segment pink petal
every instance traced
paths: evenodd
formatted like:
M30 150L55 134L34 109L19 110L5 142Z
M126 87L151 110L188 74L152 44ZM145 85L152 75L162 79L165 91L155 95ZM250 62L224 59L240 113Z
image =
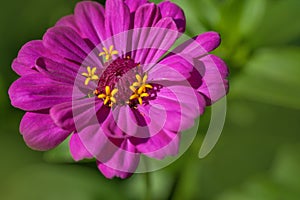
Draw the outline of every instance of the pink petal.
M224 61L214 55L209 55L200 59L198 65L203 65L201 66L205 68L205 71L203 79L203 83L197 90L203 94L208 98L208 100L207 104L209 105L215 102L227 94L229 86L228 84L228 80L226 79L229 74L228 68L227 67Z
M101 122L99 122L97 117L97 113L99 110L103 111L104 107L102 110L103 103L101 103L93 98L85 98L83 99L75 100L71 102L67 102L53 106L50 111L50 114L56 124L60 127L64 129L72 131L75 130L80 130L86 126L89 126L93 124L97 124ZM104 115L104 113L100 114Z
M14 61L12 65L13 70L18 74L21 76L24 75L36 72L34 69L35 67L35 63L37 58L41 56L45 56L48 53L41 40L34 40L29 42L22 46L21 50L19 51L18 56Z
M126 5L129 7L131 13L137 12L135 11L141 6L149 2L147 1L149 0L125 0Z
M79 136L78 137L78 133L73 133L72 135L69 143L70 149L71 154L74 160L77 161L84 159L90 159L94 157L87 151L87 150L83 144Z
M148 3L150 4L145 4L139 7L136 12L135 14L134 23L134 28L151 27L155 25L161 18L161 14L159 9L158 6L153 3Z
M35 113L27 112L24 116L20 124L20 131L26 143L30 148L43 151L51 149L55 147L61 143L61 142L67 138L70 133L71 132L63 130L55 125L50 117L48 113Z
M82 36L82 35L77 23L76 23L74 15L67 15L69 16L65 16L58 20L56 24L54 25L57 26L63 26L71 28L73 30L81 36Z
M94 45L97 46L101 41L105 39L105 11L102 5L96 2L88 1L78 2L75 8L75 13L74 15L76 22L78 25L83 38L87 38L91 40Z
M151 119L160 120L159 123L163 123L163 129L169 130L174 132L178 132L189 129L194 125L194 121L196 117L197 117L204 112L205 104L203 97L197 93L194 89L189 86L177 85L179 86L172 86L164 87L158 92L157 97L149 102L152 110L152 115ZM165 112L165 116L162 115L163 112ZM150 134L153 135L153 133Z
M51 59L43 57L41 57L37 59L36 66L40 73L52 80L65 83L68 84L74 85L75 78L77 77L77 72L80 66L76 65L68 65L61 63L55 61ZM82 76L78 77L81 78L81 77Z
M119 177L123 179L127 178L133 174L138 166L140 155L132 152L135 150L135 146L133 145L129 139L125 139L120 144L121 148L116 148L115 151L110 159L105 162L99 161L98 162L98 168L103 174L106 178L108 178Z
M179 150L180 133L175 133L171 131L165 130L161 130L161 131L152 137L146 139L138 138L135 139L136 146L137 150L145 155L158 159L163 159L167 156L175 156L178 154Z
M179 81L183 81L191 77L191 74L193 70L193 66L189 61L182 57L178 55L173 55L165 58L148 71L148 79L151 80L160 80ZM202 79L198 79L199 82Z
M152 28L140 30L136 30L141 32L140 35L139 41L137 41L137 49L136 54L134 58L136 62L138 62L142 64L145 70L149 69L152 65L158 61L170 48L173 45L177 38L178 34L175 22L170 18L163 18Z
M163 18L164 17L171 17L175 22L177 26L178 31L183 33L185 30L186 25L186 21L184 13L182 9L177 5L176 4L169 1L165 1L158 4L160 10Z
M34 73L38 73L37 72L33 67L30 67L30 66L20 62L16 57L13 61L12 66L13 71L14 71L19 75L21 76Z
M130 13L129 9L123 0L108 0L106 1L105 10L105 29L107 32L107 38L117 34L128 30L130 26Z
M187 55L193 58L198 58L204 56L209 52L213 50L218 47L221 41L220 35L218 33L214 32L208 32L201 34L185 42L176 48L173 52L176 53L183 55Z
M94 55L88 55L91 56L95 56L93 57L88 57L87 59L88 54L90 53L92 49L87 44L74 30L68 27L54 27L49 29L48 29L43 38L43 43L45 46L47 48L64 58L71 60L81 65L84 60L87 62L92 63L96 63L93 59L95 60L99 57Z
M12 105L18 108L28 111L33 111L50 108L54 105L70 101L72 100L72 94L74 98L78 98L81 96L76 96L76 94L73 94L73 87L74 86L54 81L46 77L41 74L35 73L37 74L31 74L21 77L10 86L9 93Z

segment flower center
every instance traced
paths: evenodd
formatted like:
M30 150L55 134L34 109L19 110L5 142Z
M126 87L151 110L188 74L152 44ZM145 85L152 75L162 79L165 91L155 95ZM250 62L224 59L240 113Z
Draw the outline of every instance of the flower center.
M98 89L97 87L98 92L103 92L105 91L105 87L108 86L111 88L113 88L118 85L118 84L121 80L121 83L126 76L127 80L134 72L138 73L136 68L140 65L136 63L133 60L128 57L126 58L118 58L109 64L105 63L107 65L98 82Z
M142 104L144 99L150 96L148 92L152 89L151 85L147 83L148 76L142 72L142 70L139 64L134 62L129 56L125 58L118 58L110 63L106 62L105 65L107 65L105 69L100 77L98 82L98 86L94 93L98 98L103 99L105 105L111 106L114 104L124 105L128 105L134 107L138 104Z

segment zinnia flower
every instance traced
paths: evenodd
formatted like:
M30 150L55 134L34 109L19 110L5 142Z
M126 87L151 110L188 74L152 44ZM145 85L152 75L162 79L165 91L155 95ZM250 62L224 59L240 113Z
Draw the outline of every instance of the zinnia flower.
M169 53L166 53L185 30L185 19L183 11L176 4L166 1L157 5L146 0L107 0L105 8L97 2L84 1L77 4L73 15L63 17L45 33L42 40L30 41L22 47L12 65L13 70L21 77L11 85L9 92L12 105L26 111L20 125L20 131L27 145L33 149L44 151L56 147L70 135L70 151L75 161L87 158L96 158L99 170L108 178L117 177L125 178L134 173L138 165L141 154L158 159L178 154L180 132L192 128L195 119L203 113L205 107L215 102L226 94L228 86L227 82L228 70L224 62L216 56L207 54L220 44L219 34L212 32L205 33L183 43Z

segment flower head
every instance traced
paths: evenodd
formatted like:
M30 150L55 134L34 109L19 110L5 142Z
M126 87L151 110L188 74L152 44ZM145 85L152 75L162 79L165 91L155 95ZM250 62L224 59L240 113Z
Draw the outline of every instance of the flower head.
M107 0L105 8L97 2L87 1L77 3L74 14L64 17L45 33L43 39L29 42L23 46L12 65L14 71L22 76L10 86L9 94L13 106L26 111L20 125L20 131L27 145L36 150L47 150L55 147L70 135L70 151L75 161L87 158L96 158L99 170L108 178L117 177L126 178L136 171L141 154L158 159L178 154L180 132L192 127L195 119L203 113L205 107L215 102L226 94L228 70L224 62L219 58L208 53L217 47L220 42L219 34L212 32L202 34L178 46L172 53L167 53L185 29L185 18L182 10L176 4L166 1L157 5L146 0Z

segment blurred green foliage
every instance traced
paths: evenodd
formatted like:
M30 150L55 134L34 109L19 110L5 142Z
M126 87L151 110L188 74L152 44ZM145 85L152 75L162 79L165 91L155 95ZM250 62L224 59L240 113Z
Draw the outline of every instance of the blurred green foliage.
M201 119L199 133L191 148L178 160L167 168L150 174L153 185L153 195L155 199L192 199L215 200L300 200L300 156L299 113L300 103L300 0L173 0L184 9L187 19L187 34L193 36L205 31L213 30L221 33L223 43L214 53L225 59L231 71L230 81L231 90L228 96L228 114L223 133L215 149L205 158L200 160L197 156L203 135L209 123L209 110ZM0 176L0 199L9 200L39 200L82 199L87 200L106 199L141 199L145 191L144 175L137 174L127 180L106 180L97 170L94 163L84 162L80 164L72 162L65 144L56 149L45 154L30 150L24 143L18 131L18 126L23 113L10 106L7 91L8 87L17 77L11 69L10 64L23 44L29 40L41 38L44 32L61 17L73 12L76 0L60 0L44 1L30 0L26 1L13 0L3 2L0 11L0 51L1 55L0 64L0 105L1 109L0 146L1 165Z

